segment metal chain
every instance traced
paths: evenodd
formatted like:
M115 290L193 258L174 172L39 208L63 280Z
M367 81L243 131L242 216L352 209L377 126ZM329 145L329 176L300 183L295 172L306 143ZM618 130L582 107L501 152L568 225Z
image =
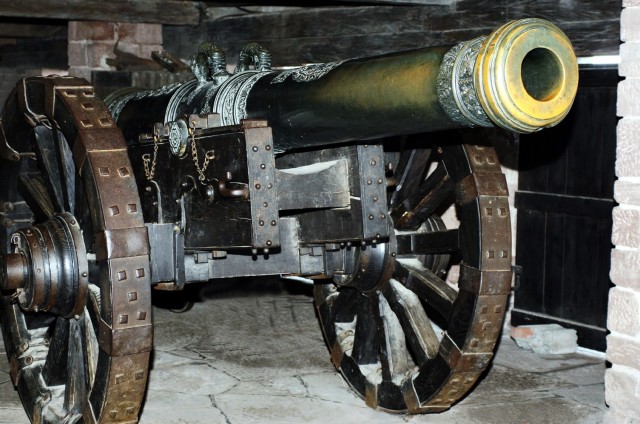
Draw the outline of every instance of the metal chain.
M216 158L213 150L210 150L205 153L205 157L201 168L199 163L197 150L194 131L190 127L189 132L191 136L191 146L192 158L197 172L199 176L199 180L202 184L206 185L205 183L206 177L204 173L206 170L210 161Z
M154 176L157 161L158 145L159 140L157 135L154 135L154 142L153 157L152 161L148 153L142 156L145 175L148 180L152 180ZM151 162L151 167L149 167L149 162Z

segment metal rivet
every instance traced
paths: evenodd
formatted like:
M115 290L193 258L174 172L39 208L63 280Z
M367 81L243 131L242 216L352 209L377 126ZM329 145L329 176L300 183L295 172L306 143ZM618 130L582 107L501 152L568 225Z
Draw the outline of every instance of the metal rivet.
M271 226L276 226L277 224L278 223L274 220L271 221Z
M260 188L261 190L261 185L259 184L255 184L255 188L259 190Z
M270 182L267 186L268 189L272 189L273 186Z
M259 226L264 226L264 221L262 220L259 221Z
M264 208L268 207L268 203L267 202L263 202L263 207L266 207Z
M267 246L271 246L272 245L272 241L271 240L267 240L266 243Z
M253 152L257 152L258 151L258 147L257 146L253 146L252 150Z
M270 151L271 150L271 146L270 145L266 145L265 148L265 150Z
M368 184L366 185L371 185L372 184L372 180L371 179L367 179L366 183Z
M377 182L378 184L382 184L383 183L383 179L382 178L378 178Z
M372 215L369 215L368 219L369 217L369 220L373 220L374 219L374 215L370 214Z
M260 168L264 170L266 167L266 165L265 164L261 164L260 167Z
M83 272L82 275L82 277L87 277L88 276L87 272Z
M376 166L377 162L375 160L371 160L370 163L372 166Z

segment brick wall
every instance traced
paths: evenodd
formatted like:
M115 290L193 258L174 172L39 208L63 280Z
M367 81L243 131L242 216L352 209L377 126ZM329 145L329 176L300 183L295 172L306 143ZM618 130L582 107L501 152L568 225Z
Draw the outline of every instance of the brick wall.
M88 21L70 21L68 28L68 40L69 74L91 80L91 70L111 70L115 69L107 64L107 59L115 59L115 49L144 58L150 58L153 50L162 50L162 24L116 23Z
M613 211L613 223L612 242L615 246L611 255L611 279L615 286L610 290L607 326L611 333L607 338L607 358L612 364L605 374L605 391L606 401L610 408L607 414L607 423L632 423L640 417L640 0L624 0L621 18L621 38L624 43L620 49L621 61L619 71L624 80L619 83L617 113L621 118L617 130L616 174L618 178L613 195L619 204Z

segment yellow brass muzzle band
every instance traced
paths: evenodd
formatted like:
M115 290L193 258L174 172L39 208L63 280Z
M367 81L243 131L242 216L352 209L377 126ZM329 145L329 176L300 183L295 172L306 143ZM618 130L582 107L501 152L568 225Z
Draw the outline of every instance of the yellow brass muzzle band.
M578 65L570 42L564 33L556 26L545 20L533 18L510 22L492 33L480 48L475 64L474 83L480 103L488 117L498 126L521 133L529 133L547 127L553 126L563 119L570 109L577 90L578 80Z

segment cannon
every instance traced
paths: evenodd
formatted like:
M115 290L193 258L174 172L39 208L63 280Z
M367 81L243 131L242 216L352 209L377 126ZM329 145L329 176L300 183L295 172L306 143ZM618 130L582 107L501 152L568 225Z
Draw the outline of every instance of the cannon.
M495 126L524 134L557 124L570 109L577 89L577 63L569 40L557 27L538 18L507 23L489 35L459 44L285 69L272 69L269 51L254 43L242 50L235 73L227 73L223 50L205 42L192 60L193 80L152 90L124 89L101 99L85 80L69 77L36 77L20 80L4 106L0 128L0 198L2 261L0 316L12 378L31 421L39 423L129 423L137 420L147 381L153 336L151 290L179 291L192 282L214 284L231 277L276 275L312 282L317 312L333 364L370 407L392 412L439 412L447 409L469 391L489 364L501 329L511 285L511 236L507 185L495 151L478 132L440 132L462 128Z

